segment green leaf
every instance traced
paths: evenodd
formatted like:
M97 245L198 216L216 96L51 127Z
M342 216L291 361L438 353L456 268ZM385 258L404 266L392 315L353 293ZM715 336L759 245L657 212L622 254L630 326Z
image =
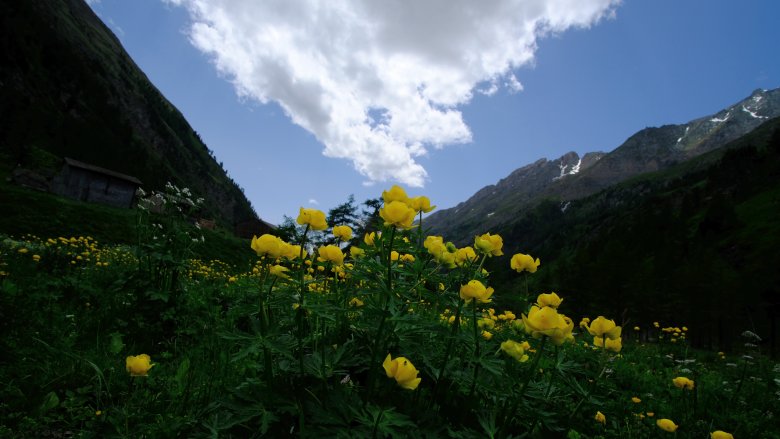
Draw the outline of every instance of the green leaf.
M115 332L110 334L109 351L113 354L118 354L124 349L125 345L122 339L123 336L119 333Z
M42 404L39 409L41 414L42 414L58 406L60 402L59 398L56 393L52 391L45 396Z

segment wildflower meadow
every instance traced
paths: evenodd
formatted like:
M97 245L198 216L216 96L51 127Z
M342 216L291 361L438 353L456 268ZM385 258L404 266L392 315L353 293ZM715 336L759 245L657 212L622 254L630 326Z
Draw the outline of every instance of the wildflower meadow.
M761 336L746 330L739 351L721 352L692 349L686 339L697 330L669 315L626 327L621 316L584 314L567 306L567 292L529 291L528 280L546 265L532 254L504 254L502 237L487 230L460 249L443 237L427 235L424 215L435 208L425 196L411 197L397 185L383 192L378 221L360 231L343 224L332 224L323 211L301 208L293 236L261 235L246 243L247 265L194 259L192 248L210 245L185 218L202 201L171 185L165 193L148 195L139 203L136 245L116 245L84 236L3 236L0 245L0 309L2 397L0 401L0 437L116 437L139 438L175 437L460 438L780 438L780 365L761 353ZM494 289L485 261L502 263L517 279L513 291ZM498 305L510 293L522 306L512 309Z

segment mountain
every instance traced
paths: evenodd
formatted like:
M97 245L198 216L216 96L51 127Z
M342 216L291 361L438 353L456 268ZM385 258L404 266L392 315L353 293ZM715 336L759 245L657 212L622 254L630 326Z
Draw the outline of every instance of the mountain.
M0 163L5 174L15 167L32 171L49 181L60 169L65 157L138 178L146 190L162 190L168 180L180 187L189 187L195 195L205 198L205 211L200 214L231 230L238 224L250 222L261 223L242 190L226 173L222 166L181 114L154 86L128 55L118 40L83 0L0 0L0 96Z
M737 345L739 334L748 329L759 334L773 353L780 353L780 271L776 270L780 262L780 136L779 117L767 121L751 132L719 148L657 172L646 173L606 188L592 195L571 201L562 209L559 200L544 200L518 214L514 221L490 230L504 237L506 257L488 259L486 266L490 271L497 306L525 307L525 285L522 278L509 269L508 256L518 251L541 258L541 270L527 278L531 297L540 292L555 291L565 298L566 312L575 313L575 317L605 315L631 326L640 326L647 335L655 320L665 325L692 327L690 340L696 345L725 350Z
M516 170L496 184L483 188L467 200L450 209L438 210L423 221L431 233L459 239L458 244L468 243L475 235L508 227L524 212L545 200L555 200L563 210L570 201L585 197L618 183L648 172L660 171L715 150L748 133L769 119L780 116L780 89L768 91L759 89L743 100L714 114L682 124L642 129L610 153L596 152L582 155L570 152L555 160L542 159Z

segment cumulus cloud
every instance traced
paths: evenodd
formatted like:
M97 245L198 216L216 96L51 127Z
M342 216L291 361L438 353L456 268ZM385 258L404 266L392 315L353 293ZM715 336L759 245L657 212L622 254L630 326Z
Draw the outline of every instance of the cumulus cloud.
M393 0L371 1L347 0L165 0L188 9L192 22L188 33L193 44L211 57L218 70L232 81L239 95L265 103L277 101L293 122L314 134L324 146L325 156L352 160L355 169L371 182L393 180L412 186L422 186L428 174L416 160L430 149L471 141L471 132L457 107L468 104L475 92L491 96L503 88L512 93L523 90L512 70L533 60L537 39L548 33L558 33L572 27L587 27L612 14L621 0L492 0L488 2L469 0Z

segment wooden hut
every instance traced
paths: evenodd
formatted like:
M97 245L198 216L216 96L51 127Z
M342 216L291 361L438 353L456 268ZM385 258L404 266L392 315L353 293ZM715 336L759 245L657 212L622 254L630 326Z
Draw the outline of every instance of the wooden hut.
M134 177L65 157L65 162L60 173L51 180L51 192L83 201L105 204L117 207L129 208L133 206L137 189L142 185L141 181Z

